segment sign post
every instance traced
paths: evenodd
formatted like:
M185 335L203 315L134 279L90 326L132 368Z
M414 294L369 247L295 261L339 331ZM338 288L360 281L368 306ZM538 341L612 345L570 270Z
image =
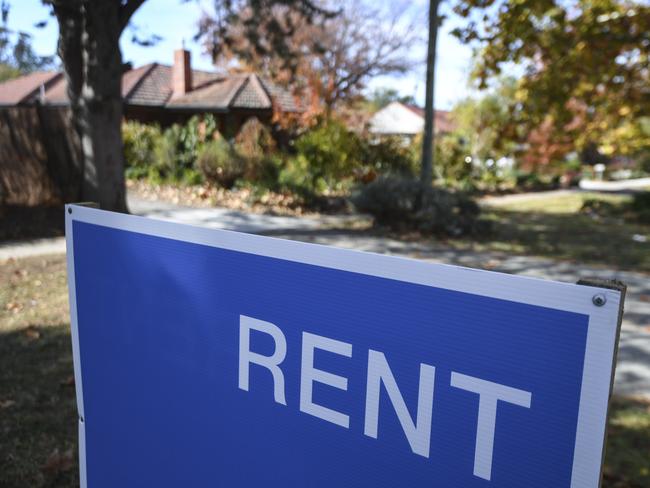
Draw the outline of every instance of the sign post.
M598 487L600 482L607 414L622 302L622 290L547 281L160 221L72 205L66 208L66 230L74 364L78 403L81 486L90 488L155 486L292 487Z

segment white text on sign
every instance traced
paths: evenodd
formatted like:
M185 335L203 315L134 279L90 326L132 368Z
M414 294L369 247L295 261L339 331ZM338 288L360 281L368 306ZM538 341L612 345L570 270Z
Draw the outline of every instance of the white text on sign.
M377 439L379 431L379 411L382 383L413 453L429 458L430 447L435 375L435 366L420 363L417 411L413 421L384 353L370 349L368 353L364 431L364 435ZM532 396L529 392L456 372L451 372L451 386L479 395L478 417L473 472L475 476L487 480L491 479L492 460L498 401L505 402L530 409ZM285 378L281 366L287 354L287 343L285 335L277 325L241 314L240 318L239 351L239 388L248 392L250 385L249 376L250 364L265 367L272 374L274 389L274 398L277 403L287 405L285 393ZM314 358L316 349L349 358L354 354L352 344L303 331L300 380L300 411L349 429L349 415L315 403L312 394L314 383L320 383L347 392L348 378L314 367ZM273 354L266 356L250 350L250 335L251 331L265 333L272 338L275 346Z

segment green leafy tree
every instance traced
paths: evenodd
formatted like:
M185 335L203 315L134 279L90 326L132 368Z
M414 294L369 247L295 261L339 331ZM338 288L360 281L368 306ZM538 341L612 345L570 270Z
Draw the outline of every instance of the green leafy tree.
M650 162L650 117L642 117L628 122L607 133L601 142L600 148L603 153L607 155L622 155L638 159L642 157ZM650 170L650 163L647 168Z
M32 46L32 36L25 32L17 32L10 29L9 24L10 5L7 0L0 1L0 82L39 70L46 69L52 66L53 62L53 56L41 56L35 53Z
M361 142L357 135L349 130L343 123L333 119L325 119L321 124L305 133L295 141L295 148L298 155L308 162L309 170L312 179L310 187L315 188L322 182L328 187L334 187L338 183L354 174L355 170L359 169L362 150Z
M6 81L17 77L21 76L21 72L17 69L9 65L4 63L0 63L0 82Z
M650 6L646 1L623 0L457 0L454 10L468 21L466 25L454 32L462 41L473 44L479 49L474 75L480 87L485 87L509 65L516 64L522 71L516 94L522 105L519 122L531 129L543 126L554 131L549 140L569 138L573 145L566 145L566 152L599 141L612 131L650 114L650 70L648 65L650 52Z
M519 116L519 104L515 98L516 82L515 78L506 78L501 81L499 85L479 98L468 98L459 102L454 108L452 116L456 126L455 135L464 141L467 154L477 160L497 159L513 154L518 136L516 128L511 121Z

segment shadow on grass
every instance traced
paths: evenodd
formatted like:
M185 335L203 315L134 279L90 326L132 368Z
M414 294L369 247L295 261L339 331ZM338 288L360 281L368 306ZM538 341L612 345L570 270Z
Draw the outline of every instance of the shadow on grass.
M638 399L624 398L614 398L610 410L610 414L603 484L603 488L642 488L650 486L650 401Z
M22 207L20 206L0 206L0 242L6 241L55 237L64 235L64 209L62 205L56 206Z
M41 327L36 326L0 333L0 484L3 488L46 487L79 487L77 456L77 419L69 327L65 325Z
M650 242L639 242L645 239L650 240L650 226L630 223L616 218L599 218L577 213L551 213L528 211L520 211L491 208L484 213L493 223L493 231L491 235L477 239L477 243L489 249L528 255L535 255L593 264L600 264L627 270L650 272Z

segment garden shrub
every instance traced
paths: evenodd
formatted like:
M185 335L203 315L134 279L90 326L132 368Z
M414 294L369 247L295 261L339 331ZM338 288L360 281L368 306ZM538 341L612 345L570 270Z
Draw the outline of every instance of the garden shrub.
M254 181L275 176L273 173L274 164L266 158L275 151L275 143L273 138L269 129L265 126L255 117L250 117L242 126L235 139L235 149L244 162L245 166L245 177L249 180Z
M170 138L175 142L176 148L176 164L180 174L183 170L192 169L203 144L220 137L217 128L216 120L213 115L208 114L203 116L193 116L183 125L175 125L168 129Z
M475 233L485 229L487 224L478 220L480 210L477 204L463 193L440 188L428 187L423 188L418 180L411 178L383 176L372 182L357 189L351 199L359 211L371 214L378 225L384 225L396 230L415 230L428 234L442 234L454 236ZM417 201L420 196L422 204L417 208Z
M232 145L222 138L221 138L204 143L199 150L196 164L199 171L202 176L207 182L217 184L228 189L232 188L236 181L243 176L245 169L245 164L241 157L237 154Z
M126 166L126 177L131 178L140 179L148 176L152 167L156 165L156 146L159 142L162 136L160 129L157 125L148 125L133 121L128 121L123 124L122 129L123 141Z
M202 142L199 135L195 117L194 117L185 125L174 124L164 132L165 144L168 157L165 160L164 167L168 169L167 178L174 181L182 181L184 173L193 169L198 156L199 147Z
M474 166L471 159L467 163L468 152L461 139L453 135L436 137L434 168L436 178L441 181L447 186L458 188L466 191L470 191L475 189L477 185L477 176L474 172Z
M148 177L155 182L161 182L169 178L175 167L176 163L176 143L175 138L171 136L172 133L167 129L156 142L154 149L155 163L151 165Z
M377 141L365 140L362 147L363 151L361 156L364 167L364 175L370 172L377 174L400 174L406 176L415 176L419 163L419 156L416 152L411 141L406 141L400 137L383 137Z
M308 161L302 154L288 159L279 173L278 178L278 186L282 189L305 196L312 196L316 193L325 190L325 183L321 180L315 180Z
M228 187L232 186L235 180L243 176L255 181L264 180L263 184L269 187L276 185L279 173L282 167L282 159L273 154L274 144L269 130L254 118L248 121L240 131L234 145L228 144L217 130L217 122L213 115L209 114L204 116L194 116L183 125L175 124L162 131L158 126L131 122L125 123L123 129L125 152L127 163L127 178L146 178L155 183L170 182L194 185L207 181Z
M286 165L286 155L278 152L266 154L257 165L256 172L256 176L253 182L258 185L266 189L275 190L279 189L279 183L280 175Z
M355 171L361 167L362 147L359 137L347 129L343 123L335 120L327 120L305 133L296 140L294 144L297 154L307 162L306 175L311 181L309 186L316 189L322 182L329 188L340 187L345 180L350 180Z
M193 167L196 148L194 142L188 143L193 138L184 126L174 125L163 132L157 125L150 125L132 121L123 124L123 136L126 165L126 177L138 179L146 178L155 183L166 181L181 182L189 184L201 183L201 176Z

